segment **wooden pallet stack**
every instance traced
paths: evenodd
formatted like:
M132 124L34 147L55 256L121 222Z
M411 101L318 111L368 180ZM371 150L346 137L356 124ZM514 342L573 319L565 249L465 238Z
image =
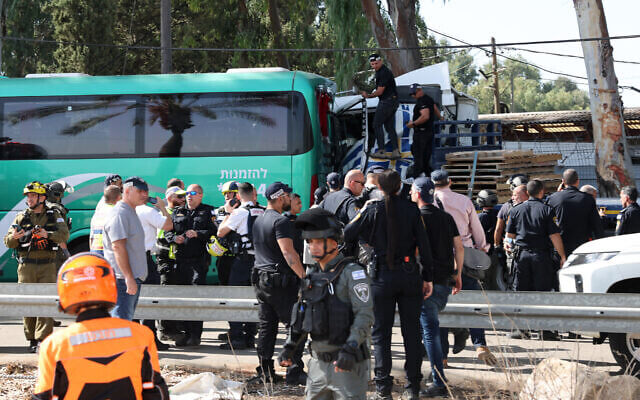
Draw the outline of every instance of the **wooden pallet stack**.
M494 150L490 151L478 151L475 174L473 170L475 152L462 152L450 153L446 155L446 164L442 167L448 171L452 183L451 187L453 191L467 195L473 175L473 195L484 189L496 190L500 202L507 201L512 195L507 181L512 175L520 173L528 175L531 179L536 178L544 182L546 191L554 192L561 181L561 176L555 173L555 168L557 160L561 159L561 154L556 153L550 154L536 154L531 150Z

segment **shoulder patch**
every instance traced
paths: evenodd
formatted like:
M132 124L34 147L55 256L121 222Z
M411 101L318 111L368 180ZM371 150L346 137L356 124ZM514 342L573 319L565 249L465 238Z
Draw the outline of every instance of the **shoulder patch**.
M353 288L355 294L359 300L365 303L369 301L370 296L370 292L369 285L366 283L357 283Z
M366 277L364 270L358 269L360 270L352 271L352 278L355 280L365 279Z

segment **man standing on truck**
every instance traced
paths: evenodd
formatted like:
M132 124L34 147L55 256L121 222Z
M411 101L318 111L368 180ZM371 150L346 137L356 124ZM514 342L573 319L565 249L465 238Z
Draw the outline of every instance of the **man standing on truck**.
M397 159L401 157L398 147L398 142L395 124L395 114L399 104L395 80L392 72L383 64L381 56L376 53L369 55L369 61L371 66L375 71L376 89L370 94L364 91L360 94L365 98L371 98L378 97L379 101L376 110L373 124L378 146L378 150L372 154L372 157ZM388 133L392 148L392 152L389 157L385 151L385 140L383 124Z
M433 123L436 119L441 119L441 115L437 106L432 98L424 93L422 88L419 84L415 83L410 86L410 95L416 99L416 103L413 110L413 119L406 124L406 128L414 128L413 141L411 149L414 160L413 172L415 177L419 177L423 172L428 177L432 170L430 163L432 153L433 135Z

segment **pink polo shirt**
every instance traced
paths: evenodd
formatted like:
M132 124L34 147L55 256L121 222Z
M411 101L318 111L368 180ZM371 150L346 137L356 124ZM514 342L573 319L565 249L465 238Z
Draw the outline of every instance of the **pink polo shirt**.
M434 196L442 202L444 210L452 216L456 224L462 240L463 246L468 247L473 247L487 251L490 246L486 242L484 231L472 201L464 195L453 192L449 187L444 188L436 188ZM439 207L438 202L434 200L434 204Z

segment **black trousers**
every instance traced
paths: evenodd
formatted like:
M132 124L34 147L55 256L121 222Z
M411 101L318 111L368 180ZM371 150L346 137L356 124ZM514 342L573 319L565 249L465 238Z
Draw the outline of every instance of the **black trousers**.
M210 261L209 257L191 258L185 258L177 257L176 264L176 270L175 275L180 285L206 285L206 275ZM200 340L203 329L203 321L184 321L182 324L187 335L194 339Z
M254 287L259 306L258 338L256 344L260 364L265 368L272 362L278 329L278 324L282 323L288 328L290 323L292 308L297 299L298 287L298 278L294 275L268 272L255 270L252 275ZM304 365L302 358L304 343L301 343L293 356L292 365L287 368L287 377L292 378L303 371Z
M231 270L234 263L235 257L229 256L222 256L217 258L216 262L216 266L218 274L218 277L220 284L226 286L231 284L229 282Z
M557 277L555 263L551 255L551 250L539 250L522 249L519 254L519 257L514 261L515 265L515 276L514 285L516 291L550 291L557 288Z
M374 366L376 389L380 392L390 392L393 384L393 378L390 374L392 365L391 340L396 308L397 303L399 313L405 352L405 362L404 367L408 384L407 389L419 389L422 376L421 372L422 358L423 354L419 320L422 302L422 278L417 266L412 270L406 270L399 264L392 271L385 266L380 267L377 278L373 280L371 285L373 298L375 319L372 332L375 360Z
M149 250L146 253L148 274L143 284L160 284L160 277L157 266ZM148 327L156 335L156 320L148 320L146 319L142 321L142 324Z
M399 101L395 98L388 98L390 99L383 100L378 103L374 117L373 125L379 150L384 152L385 148L385 137L383 127L387 130L392 147L392 150L398 150L398 143L395 122L395 113L399 106Z
M229 278L228 284L231 286L251 286L251 273L254 262L254 256L250 255L240 255L232 258L234 261ZM253 343L257 330L257 324L253 322L229 322L230 329L229 334L231 341L243 341Z
M156 256L158 264L158 270L160 278L160 285L176 285L180 284L180 280L176 271L176 264L175 260ZM178 321L170 320L159 320L160 329L161 333L172 335L180 332Z
M433 132L422 132L418 130L414 130L413 141L411 149L414 160L413 173L414 171L414 177L418 177L423 172L428 178L432 171L431 164L431 160L433 145Z

